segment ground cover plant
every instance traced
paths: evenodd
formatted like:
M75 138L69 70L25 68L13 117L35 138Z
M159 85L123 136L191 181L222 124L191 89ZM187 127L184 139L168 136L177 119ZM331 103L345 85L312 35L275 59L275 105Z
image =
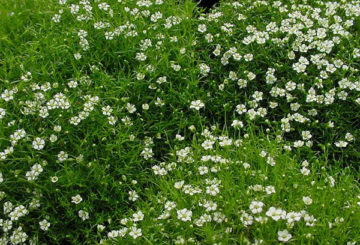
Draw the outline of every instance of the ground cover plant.
M356 244L360 241L359 136L360 81L359 77L360 41L360 2L351 0L327 1L286 0L282 1L224 1L206 13L194 1L132 0L61 0L57 1L31 0L2 0L0 7L0 159L0 244L274 244L281 243L304 244Z

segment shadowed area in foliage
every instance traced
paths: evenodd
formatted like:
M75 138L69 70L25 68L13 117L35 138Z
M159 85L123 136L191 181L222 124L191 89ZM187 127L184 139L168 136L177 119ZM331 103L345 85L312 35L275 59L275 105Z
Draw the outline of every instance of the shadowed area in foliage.
M209 10L213 7L214 7L219 4L219 0L202 0L198 2L200 4L197 6L204 8L205 10L205 12L209 12Z

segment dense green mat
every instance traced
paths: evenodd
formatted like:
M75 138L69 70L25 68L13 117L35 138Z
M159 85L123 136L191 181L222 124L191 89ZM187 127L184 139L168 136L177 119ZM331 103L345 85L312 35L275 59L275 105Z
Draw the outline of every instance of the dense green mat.
M355 244L360 241L360 190L359 186L360 90L360 2L347 0L329 1L286 0L282 1L222 1L220 6L204 14L194 1L156 0L62 0L56 1L34 0L0 0L0 206L0 244L258 244L275 244L282 242L297 244Z

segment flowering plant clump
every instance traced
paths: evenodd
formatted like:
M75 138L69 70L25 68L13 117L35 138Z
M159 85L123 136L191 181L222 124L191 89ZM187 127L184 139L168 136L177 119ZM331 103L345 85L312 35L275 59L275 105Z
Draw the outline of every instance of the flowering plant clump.
M155 0L24 0L4 1L0 8L0 54L0 207L0 244L240 244L309 243L354 244L359 241L360 196L358 163L360 159L360 132L358 111L360 107L360 2L352 0L314 1L299 0L225 1L205 15L195 1Z
M346 216L345 213L359 215L359 201L355 197L358 190L353 178L347 179L350 189L355 190L354 194L344 193L342 185L346 184L346 180L341 178L350 178L349 168L337 172L337 177L329 173L319 164L305 160L300 163L288 154L282 152L280 144L274 142L253 140L249 134L240 139L233 139L223 134L219 135L219 130L215 127L211 130L205 129L200 136L195 136L197 142L185 147L182 143L177 143L164 162L156 163L152 168L159 190L152 190L146 195L152 195L156 197L150 208L152 214L158 216L153 225L167 234L168 240L180 244L180 240L195 242L200 237L200 243L211 243L231 244L231 240L247 244L262 244L282 242L311 243L317 242L325 234L329 234L325 241L345 243L354 241L359 238L350 241L338 234L336 229L347 231L357 237L355 228L346 224L352 224L357 227L355 217ZM200 144L211 138L214 143L212 150L203 149ZM193 163L189 164L185 162L185 157L193 159ZM334 207L327 204L331 199ZM274 163L269 165L269 158ZM158 171L164 168L164 172Z

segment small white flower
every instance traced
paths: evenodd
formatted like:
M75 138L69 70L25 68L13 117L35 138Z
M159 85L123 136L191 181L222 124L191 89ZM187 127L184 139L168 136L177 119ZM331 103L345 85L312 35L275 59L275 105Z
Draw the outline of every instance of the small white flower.
M202 62L199 66L200 70L200 73L205 76L209 74L208 73L210 72L210 67L207 65L203 63Z
M83 200L81 196L79 194L77 195L72 197L72 201L70 202L77 204L78 204Z
M101 232L106 228L104 225L100 224L97 225L97 230Z
M236 120L234 120L231 125L232 127L237 128L243 128L244 125L242 121Z
M135 192L137 191L129 191L129 200L134 201L136 201L138 198L139 197L137 193Z
M212 195L212 196L216 196L220 191L218 185L214 184L213 185L206 187L206 193Z
M277 221L281 219L285 219L286 217L286 211L283 210L279 208L271 207L270 207L268 211L267 210L266 215L270 217L274 220Z
M178 134L175 136L176 140L181 141L185 140L184 139L184 137L182 135Z
M180 210L177 211L178 220L179 219L183 221L191 221L192 213L192 211L191 210L187 210L185 207L184 209Z
M209 173L208 172L208 168L205 166L201 166L197 169L199 170L199 174L202 175Z
M310 197L306 196L305 195L302 199L305 204L307 205L311 205L313 201Z
M211 140L206 140L200 145L206 150L213 149L213 145L215 142Z
M252 61L253 59L253 54L249 53L250 54L245 54L244 57L245 61Z
M126 108L128 111L128 112L132 114L133 113L137 110L136 109L135 105L128 103L127 102Z
M205 24L200 24L198 27L198 31L202 33L206 32L207 29Z
M116 117L112 116L108 116L108 121L110 125L115 125L117 121Z
M178 181L180 182L175 182L174 187L177 189L181 189L183 187L184 183L184 181Z
M137 239L135 238L142 236L142 232L140 228L138 228L135 226L131 227L130 230L129 234L133 239Z
M191 109L199 110L205 106L203 102L200 100L195 100L197 101L192 101L190 106L190 110Z
M5 116L6 112L5 109L1 108L0 109L0 119L1 119Z
M136 59L140 61L144 61L148 58L147 57L144 53L137 53L136 55Z
M84 221L88 219L89 219L89 213L83 210L79 210L78 213L79 217Z
M353 141L354 139L353 135L350 133L346 133L345 138L347 141Z
M273 186L266 186L265 188L265 192L270 195L271 194L276 192L275 189L275 187Z
M348 144L348 142L340 140L341 141L335 142L335 146L341 148L345 148Z
M52 142L53 143L57 141L58 137L56 135L52 134L49 139L51 143Z
M301 218L302 217L300 211L299 213L295 212L289 212L286 216L287 222L290 223L294 223L295 221L299 221Z
M40 228L40 229L45 231L48 230L49 226L50 228L50 223L46 220L45 219L39 222Z
M142 221L144 217L144 215L141 211L137 211L139 212L133 214L133 220L132 218L133 222L135 222Z
M285 242L289 241L292 237L292 235L286 230L282 230L284 231L278 231L278 240L284 242Z
M260 213L262 212L262 208L264 205L264 203L257 201L252 201L249 208L250 208L250 209L253 214Z
M143 110L148 110L149 109L149 105L147 104L143 104L142 107Z
M303 167L300 171L302 174L306 176L310 174L310 170L305 167Z
M69 89L70 88L76 88L78 85L79 84L75 81L72 80L68 82Z
M58 160L61 162L62 162L68 159L68 154L66 152L62 151L60 151L58 155L56 156L58 156Z
M52 183L56 183L58 181L58 177L57 176L53 176L50 178Z
M36 150L40 150L44 148L45 144L45 140L41 138L37 137L32 143L33 148Z
M82 56L81 55L80 53L76 53L75 52L74 57L76 60L80 60Z

